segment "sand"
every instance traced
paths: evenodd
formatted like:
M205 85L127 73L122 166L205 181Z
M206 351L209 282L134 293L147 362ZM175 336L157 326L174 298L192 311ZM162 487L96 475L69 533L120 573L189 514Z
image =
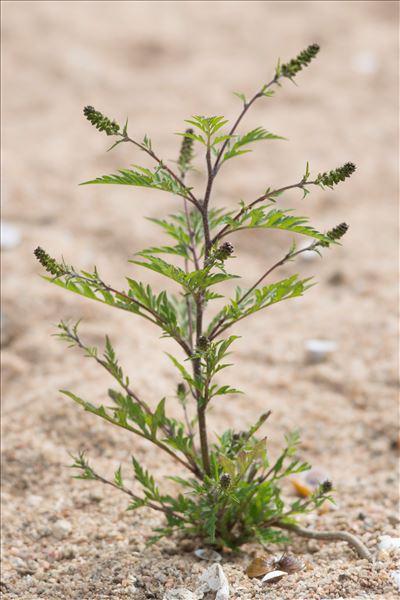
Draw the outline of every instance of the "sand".
M120 463L130 481L129 459L133 452L152 470L166 490L172 487L163 477L171 472L171 464L153 448L83 412L56 390L69 389L92 401L103 401L110 379L97 366L51 336L59 319L82 319L82 336L99 346L108 332L136 389L153 405L164 395L173 414L177 377L164 353L174 348L147 323L62 291L42 280L32 252L37 245L85 270L96 264L105 280L121 286L125 275L136 275L162 289L162 280L126 262L136 251L158 242L158 231L144 216L166 215L179 207L174 196L126 187L78 187L79 182L133 163L150 164L132 147L120 146L107 155L108 139L89 125L80 112L89 103L122 122L128 115L131 135L140 139L146 132L164 159L175 160L184 119L193 114L223 114L233 120L241 106L233 91L251 94L272 75L278 57L286 61L313 41L322 45L319 59L298 77L299 88L286 82L273 99L258 102L243 125L243 132L259 124L291 141L259 143L255 152L227 165L216 188L215 205L234 207L240 199L251 200L266 188L294 183L302 176L307 159L314 173L331 169L349 160L357 164L357 173L334 192L316 189L303 201L297 192L285 195L281 203L311 217L314 225L324 230L344 220L351 225L343 245L324 253L324 260L300 260L282 269L279 275L315 275L318 283L304 298L281 303L238 327L231 382L246 393L214 404L209 427L214 433L252 423L263 410L273 410L265 429L272 457L277 455L285 433L298 428L302 436L301 457L330 474L336 488L337 510L303 521L320 529L340 529L358 534L377 560L373 565L359 559L345 543L321 543L295 538L289 549L305 561L307 569L265 589L243 573L257 546L245 547L238 557L225 556L222 562L234 599L396 598L397 592L392 580L396 556L378 551L380 536L395 535L398 521L398 413L396 249L397 110L397 2L43 2L3 2L3 219L17 228L21 243L3 252L3 559L2 582L4 599L161 599L167 589L183 586L193 589L206 564L172 539L146 550L145 539L161 519L146 509L126 513L126 497L99 484L71 479L69 453L83 447L98 470L110 476ZM288 248L288 236L277 232L233 235L237 271L247 286ZM323 363L307 364L304 345L310 339L334 340L338 348ZM202 187L204 179L195 173L192 184ZM267 554L280 553L282 547L267 547Z

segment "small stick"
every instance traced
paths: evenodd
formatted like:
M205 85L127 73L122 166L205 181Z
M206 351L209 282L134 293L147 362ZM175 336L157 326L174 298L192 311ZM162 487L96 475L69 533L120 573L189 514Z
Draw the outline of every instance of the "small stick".
M304 528L294 524L283 523L279 521L273 524L282 529L286 529L293 532L302 537L308 538L334 541L338 540L345 541L355 550L360 557L369 561L369 562L373 562L372 555L362 541L354 535L343 531L318 531L308 528Z

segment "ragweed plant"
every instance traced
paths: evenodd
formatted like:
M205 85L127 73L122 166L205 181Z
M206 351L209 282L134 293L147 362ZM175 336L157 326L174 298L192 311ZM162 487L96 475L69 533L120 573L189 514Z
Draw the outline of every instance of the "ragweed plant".
M279 207L278 200L286 190L297 189L305 196L314 188L332 188L353 174L355 166L349 162L335 169L312 176L308 165L297 182L274 189L267 188L255 199L240 202L237 207L226 210L212 206L214 184L227 162L249 152L254 142L283 139L261 127L239 134L238 128L247 112L257 100L269 98L286 79L293 80L317 55L319 47L314 43L288 63L277 65L273 78L249 100L242 94L237 94L244 105L232 127L223 116L195 116L186 121L190 127L180 134L182 141L175 167L171 167L161 159L147 135L141 142L129 135L127 122L123 127L90 106L85 107L84 116L99 130L114 138L112 148L127 142L154 159L154 169L135 166L89 181L84 184L112 184L154 189L174 194L178 199L177 211L167 218L152 219L172 240L172 244L148 248L138 253L132 263L172 280L178 289L178 294L155 290L136 279L127 276L127 289L120 290L105 282L95 267L92 272L80 271L63 261L58 262L40 248L35 249L36 257L49 274L48 280L65 289L147 320L179 345L179 354L169 356L181 379L176 390L176 399L183 408L182 421L169 417L165 397L156 405L149 403L134 389L119 362L111 341L107 335L103 351L84 343L77 325L60 322L58 336L70 345L76 346L108 372L118 386L108 391L110 402L99 406L69 391L62 392L89 412L152 443L177 463L180 472L172 478L180 489L175 496L163 494L151 473L133 455L132 464L134 477L142 489L133 491L126 486L121 468L117 469L113 479L107 479L94 470L83 452L74 457L73 467L79 470L79 478L100 481L122 491L130 497L130 510L146 506L163 513L166 524L156 530L153 540L178 532L184 535L200 537L207 543L234 548L253 540L276 542L285 539L282 529L301 531L296 522L297 516L315 509L331 497L332 484L326 480L311 497L288 502L282 498L282 480L310 466L295 457L299 439L297 432L287 437L283 450L276 460L270 459L265 436L259 433L270 413L262 414L253 426L242 432L227 431L211 442L207 425L207 412L212 402L239 391L220 381L221 372L231 365L225 361L237 336L227 334L232 327L250 316L279 302L302 295L311 285L310 279L294 275L266 283L266 279L277 269L305 252L320 252L339 243L348 227L344 222L325 232L318 231L305 217ZM309 244L298 249L293 239L285 255L273 264L246 290L239 287L211 319L207 320L207 308L216 300L225 298L218 290L218 285L236 278L230 269L235 247L226 239L239 230L272 229L309 238ZM206 188L199 193L189 184L195 150L205 156Z

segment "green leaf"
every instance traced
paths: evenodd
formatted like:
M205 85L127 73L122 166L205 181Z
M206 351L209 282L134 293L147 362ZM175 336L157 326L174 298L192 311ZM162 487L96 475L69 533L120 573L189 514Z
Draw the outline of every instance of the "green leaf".
M180 362L172 355L168 353L167 354L167 355L181 374L184 380L191 386L201 390L202 386L195 381L194 379Z
M114 475L114 483L119 487L123 487L123 483L121 466L119 466Z
M225 324L224 328L258 311L284 300L302 295L312 284L309 283L312 278L307 278L299 280L297 274L277 282L254 290L243 300L241 300L244 296L246 292L239 288L236 289L235 298L231 299L230 304L226 305L214 318L211 322L207 330L208 336L222 318Z
M247 145L256 141L269 140L286 140L287 138L273 134L267 131L261 127L257 127L246 134L242 136L236 136L236 141L231 147L224 155L223 160L224 162L241 154L252 151L249 149L243 149L243 147Z
M237 92L233 92L233 94L239 98L243 103L244 104L246 104L246 98L244 94L242 93Z
M222 126L228 122L224 117L220 116L205 117L200 115L197 115L184 121L188 123L201 130L208 138L216 133Z
M153 415L151 425L151 436L154 440L156 437L157 431L160 426L164 425L166 420L165 417L165 397L159 403Z
M167 170L160 166L153 170L134 165L137 170L125 169L120 169L117 173L96 178L96 179L83 182L79 185L98 184L117 184L156 189L172 193L187 198L189 189L179 184L170 174Z
M229 225L229 232L248 229L263 228L286 230L290 232L307 236L325 242L329 243L329 238L324 234L318 231L313 227L307 224L309 220L307 217L290 215L291 209L284 210L273 208L267 211L271 204L269 204L244 211L240 218L235 220L228 215L225 217L224 222Z

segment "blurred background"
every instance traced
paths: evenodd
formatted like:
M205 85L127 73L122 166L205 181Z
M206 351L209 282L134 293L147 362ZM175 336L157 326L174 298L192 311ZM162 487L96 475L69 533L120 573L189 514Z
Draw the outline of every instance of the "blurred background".
M185 119L194 114L221 115L234 120L242 105L232 91L250 96L272 77L277 60L288 61L314 41L322 47L318 58L296 78L297 87L286 81L273 98L259 100L242 123L242 133L259 125L290 140L254 144L254 152L227 164L217 182L214 199L217 206L235 207L240 200L251 201L266 189L298 182L308 160L313 175L351 161L358 165L355 175L333 191L316 189L302 201L300 193L287 193L281 203L311 217L315 227L325 230L345 220L351 227L341 247L332 248L323 258L301 259L278 272L275 278L297 272L303 277L314 275L319 283L302 298L275 306L234 331L244 337L237 343L232 383L247 394L214 407L211 421L216 432L227 426L240 428L268 408L273 410L268 433L273 449L278 447L286 430L301 429L305 457L326 467L343 488L343 497L361 486L363 497L389 503L393 484L397 383L396 345L397 295L398 63L396 2L3 2L3 299L2 310L4 443L10 469L4 468L9 511L18 510L18 498L35 491L39 475L43 491L64 497L72 485L62 466L68 462L67 452L82 444L107 467L130 456L132 442L61 397L57 390L66 387L92 401L103 399L109 382L107 375L50 335L59 319L82 319L82 336L99 346L108 331L133 382L151 404L166 394L173 413L176 378L164 353L173 347L148 325L44 283L32 253L37 244L76 267L90 269L95 263L106 281L123 286L124 275L136 276L161 289L165 282L126 262L136 251L160 242L158 229L143 217L166 215L180 207L171 195L121 186L78 187L78 183L133 164L150 164L133 146L123 145L106 154L110 139L95 130L81 114L87 103L121 123L129 116L129 133L137 140L149 135L158 153L168 161L177 159ZM231 236L237 257L234 266L247 286L286 251L290 241L285 232ZM320 362L311 364L304 347L312 339L332 342L334 350ZM164 467L153 451L146 464L162 471ZM190 181L201 189L205 178L196 172ZM136 451L145 455L148 446L136 440Z

